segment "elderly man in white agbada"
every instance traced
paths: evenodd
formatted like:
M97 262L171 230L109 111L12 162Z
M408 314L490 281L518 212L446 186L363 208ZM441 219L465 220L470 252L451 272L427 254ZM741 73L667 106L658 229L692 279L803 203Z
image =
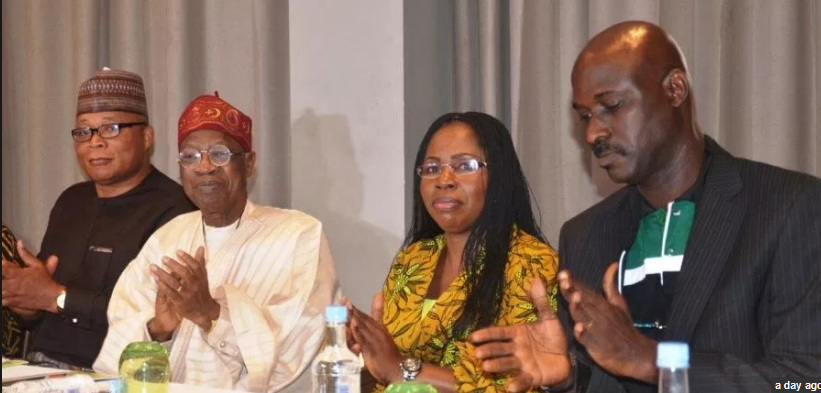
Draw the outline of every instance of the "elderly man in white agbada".
M323 312L338 296L338 281L319 220L301 212L255 205L247 199L247 180L254 170L255 154L251 149L251 119L217 96L205 95L193 100L180 117L178 138L181 178L186 194L202 210L177 217L152 235L136 258L126 269L116 285L108 307L109 331L94 367L98 372L116 374L120 353L130 342L155 340L169 347L172 381L213 387L261 392L304 392L310 389L310 363L324 342Z

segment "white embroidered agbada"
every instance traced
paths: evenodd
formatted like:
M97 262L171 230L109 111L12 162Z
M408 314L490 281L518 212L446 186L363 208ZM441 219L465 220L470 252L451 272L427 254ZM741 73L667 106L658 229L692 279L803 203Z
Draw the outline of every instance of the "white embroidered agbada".
M302 212L254 205L248 201L237 228L218 250L207 250L206 263L211 293L221 307L220 318L208 334L192 322L184 319L168 344L173 382L258 392L299 391L310 388L310 364L324 342L324 308L338 298L338 280L319 221ZM179 216L155 232L123 273L115 287L108 307L109 331L93 368L98 372L117 375L120 353L130 342L151 340L145 324L153 317L157 286L149 271L150 263L162 267L161 258L166 255L176 259L176 251L180 249L192 255L203 243L203 223L198 211Z

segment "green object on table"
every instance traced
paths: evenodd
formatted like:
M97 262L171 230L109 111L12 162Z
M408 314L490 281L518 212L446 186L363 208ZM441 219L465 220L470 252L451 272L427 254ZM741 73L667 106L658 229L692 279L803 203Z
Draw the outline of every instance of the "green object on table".
M385 389L385 393L437 393L437 390L431 385L426 383L414 381L404 381L397 383L392 384Z
M167 349L158 342L136 342L130 344L123 350L119 362L119 375L126 387L126 393L167 393L171 375Z
M4 357L4 360L2 364L2 368L4 369L10 367L11 367L28 364L28 362L24 360L20 359L5 359Z

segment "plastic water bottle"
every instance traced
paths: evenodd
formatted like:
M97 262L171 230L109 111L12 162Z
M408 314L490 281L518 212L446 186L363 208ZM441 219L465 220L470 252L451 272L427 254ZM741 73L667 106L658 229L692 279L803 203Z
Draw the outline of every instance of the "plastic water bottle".
M108 393L123 393L121 382L118 380L95 381L91 376L84 374L79 374L63 377L55 377L29 381L22 381L3 388L3 393Z
M315 359L312 365L313 379L313 393L360 393L360 365L359 358L348 349L346 338L347 309L342 306L328 306L325 311L326 329L326 345Z
M657 366L659 369L659 376L658 393L689 393L688 373L689 363L689 347L687 343L681 342L659 342L657 350Z

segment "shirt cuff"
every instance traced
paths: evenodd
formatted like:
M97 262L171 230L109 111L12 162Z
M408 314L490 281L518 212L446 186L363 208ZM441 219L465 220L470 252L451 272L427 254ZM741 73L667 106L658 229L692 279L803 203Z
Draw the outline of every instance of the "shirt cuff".
M165 341L161 341L153 340L158 342L162 345L170 352L173 345L174 340L179 329L175 329L172 334L169 340ZM148 325L153 318L152 316L144 325L144 336L146 341L152 341L152 336L148 328Z
M225 354L231 357L235 357L239 355L239 349L237 345L234 330L230 320L230 316L227 307L221 304L220 307L220 314L210 332L200 329L202 335L210 346L216 350Z
M94 300L93 294L88 291L76 288L70 288L66 288L65 306L60 315L64 322L86 329L90 329L92 324L92 304Z

